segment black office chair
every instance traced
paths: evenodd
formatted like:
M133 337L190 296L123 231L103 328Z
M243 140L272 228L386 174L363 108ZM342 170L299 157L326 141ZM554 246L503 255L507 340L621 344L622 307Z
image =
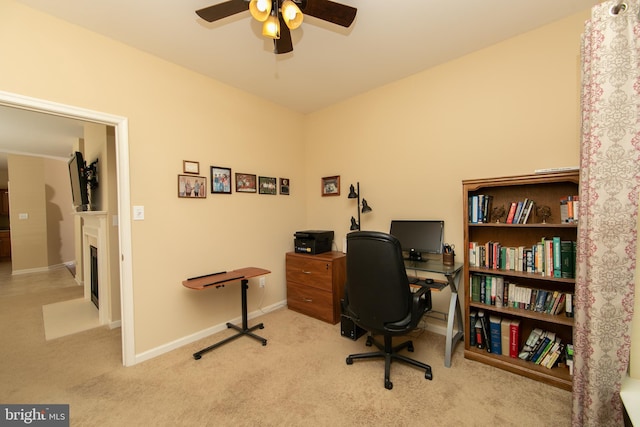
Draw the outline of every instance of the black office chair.
M346 359L346 364L351 365L355 359L385 358L385 388L392 389L393 385L390 379L390 365L393 360L404 362L425 370L425 379L432 380L431 366L397 353L405 348L411 352L415 351L411 339L394 347L392 343L392 336L405 335L416 328L424 313L431 309L431 294L429 288L424 287L412 294L404 265L400 243L393 235L380 232L358 231L347 234L346 277L346 287L344 303L344 312L359 326L373 334L380 334L384 336L384 346L377 342L372 335L368 336L366 346L374 344L381 351L369 353L351 354Z

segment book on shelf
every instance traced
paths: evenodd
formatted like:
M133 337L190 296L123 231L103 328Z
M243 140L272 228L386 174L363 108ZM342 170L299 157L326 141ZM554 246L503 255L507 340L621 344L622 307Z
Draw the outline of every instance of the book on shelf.
M478 315L477 311L471 309L470 314L470 327L474 329L474 333L470 333L469 336L469 343L471 347L475 347L478 343L477 342L475 330L475 326L478 319Z
M478 316L476 321L474 329L475 329L476 340L475 340L477 348L482 349L485 347L485 343L483 338L482 329L482 323Z
M521 214L522 216L523 204L527 202L525 201L518 201L516 205L516 208L512 223L514 224L518 224L520 220Z
M521 327L520 326L520 319L512 319L510 322L509 356L516 359L519 355L519 351L520 331Z
M568 195L560 198L560 217L561 223L577 223L578 221L579 195Z
M528 206L526 207L526 211L524 215L523 219L521 223L523 224L527 224L529 219L531 215L531 213L534 209L534 204L535 204L533 200L529 200L528 202Z
M560 243L560 277L565 278L575 278L575 249L573 241L561 240Z
M489 315L489 325L490 339L491 353L499 355L503 354L501 345L502 341L501 336L501 317L494 315Z
M525 342L522 349L518 354L518 357L523 360L529 359L540 338L544 332L541 328L534 328L530 333Z
M560 278L561 276L561 238L556 235L553 239L552 253L553 263L553 277Z
M547 331L544 338L535 352L532 356L531 361L536 364L540 364L542 360L550 350L558 338L554 332Z
M489 325L487 317L484 311L480 310L478 313L478 320L480 324L482 339L483 344L485 349L490 353L491 351L491 344L489 332Z
M554 367L559 358L562 353L564 346L560 339L556 337L556 339L553 344L553 345L544 357L539 363L540 365L550 369Z
M565 347L565 362L567 366L569 369L569 374L573 376L573 363L574 349L572 344L566 344Z
M515 212L517 208L517 203L515 202L511 202L509 210L507 216L506 222L507 224L511 224L513 223L513 219L515 215Z
M573 301L573 295L569 293L567 293L565 297L565 313L566 317L574 317L573 310L574 306Z
M510 349L511 327L511 320L506 318L502 318L501 323L501 350L502 350L501 354L504 356L510 356Z
M504 285L504 278L502 277L495 277L492 281L492 288L495 284L495 306L498 307L503 307Z

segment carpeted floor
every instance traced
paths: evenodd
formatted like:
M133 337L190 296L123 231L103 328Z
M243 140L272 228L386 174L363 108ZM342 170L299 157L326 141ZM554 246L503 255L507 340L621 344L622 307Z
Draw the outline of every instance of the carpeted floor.
M44 305L42 307L45 336L46 340L54 339L99 327L99 311L93 303L83 297L70 300Z
M4 343L0 351L1 403L69 403L72 426L343 426L509 426L570 425L571 393L463 358L462 345L457 346L450 369L444 367L444 336L421 331L414 339L416 352L412 356L433 366L433 381L425 380L423 371L397 363L392 365L393 391L383 388L383 361L357 361L347 366L344 359L348 354L370 350L364 345L365 337L352 341L340 336L339 325L330 325L286 309L266 314L259 319L266 327L257 332L269 341L266 346L244 336L207 354L197 361L192 358L192 353L231 334L229 330L129 368L122 367L119 329L98 328L49 341L45 341L41 305L63 300L73 293L67 288L46 289L28 293L4 295L0 281L0 330Z

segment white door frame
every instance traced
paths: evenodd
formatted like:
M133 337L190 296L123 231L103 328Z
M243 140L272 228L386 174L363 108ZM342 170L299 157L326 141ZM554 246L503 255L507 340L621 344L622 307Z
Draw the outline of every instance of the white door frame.
M122 353L123 366L131 366L135 364L135 350L133 304L132 267L130 199L129 182L130 184L129 167L128 118L76 107L0 91L0 105L8 106L37 112L103 124L115 127L118 201L119 245L120 255L120 274Z

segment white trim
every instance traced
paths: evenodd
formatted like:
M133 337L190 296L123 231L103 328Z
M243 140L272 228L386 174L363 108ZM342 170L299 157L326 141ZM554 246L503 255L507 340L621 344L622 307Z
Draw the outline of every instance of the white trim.
M135 364L146 361L194 342L200 340L227 329L226 322L224 322L190 335L180 338L176 340L136 355ZM249 313L247 317L250 320L275 310L286 307L286 299L269 306ZM242 321L241 315L227 322L234 324L240 324ZM264 326L268 329L268 324Z
M53 102L0 91L0 105L2 105L65 117L105 124L115 127L116 135L116 159L117 172L120 260L120 271L122 331L122 356L124 366L130 366L136 363L135 350L133 304L132 266L130 198L130 193L128 125L128 118Z

